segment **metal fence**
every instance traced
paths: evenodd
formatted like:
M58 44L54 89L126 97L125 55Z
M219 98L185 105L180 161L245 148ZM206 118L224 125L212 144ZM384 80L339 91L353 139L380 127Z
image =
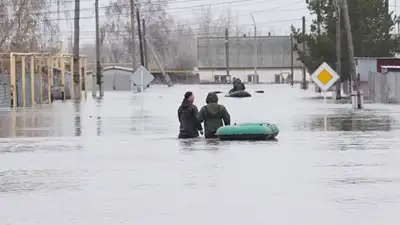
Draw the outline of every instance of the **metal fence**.
M7 108L11 107L11 102L10 85L10 75L7 76L7 74L0 74L0 108Z
M61 70L58 68L53 68L53 79L52 94L53 98L57 100L63 100L62 89ZM71 74L68 70L65 73L65 99L71 99ZM74 89L74 96L76 97L80 96L79 88L79 84L75 84L73 85ZM86 80L82 79L83 87L85 81Z
M16 95L17 103L16 101L17 106L23 106L23 92L25 92L25 106L28 107L32 106L32 95L33 97L34 104L38 104L46 102L50 102L50 99L48 99L48 94L49 82L46 76L42 76L42 82L40 82L39 74L35 74L34 79L34 89L32 92L31 82L31 78L30 73L25 73L25 89L22 81L21 73L16 73ZM10 74L6 73L2 73L4 74L0 74L0 107L11 107L11 101L10 78Z
M291 36L265 36L261 37L257 37L257 66L261 68L287 68L291 67L291 59L292 53L291 40ZM225 37L205 37L198 39L198 62L199 68L226 68L226 54ZM254 65L254 50L255 42L253 37L229 37L229 66L232 68L252 68ZM298 59L296 52L293 52L294 67L301 67L301 63Z
M369 75L368 86L369 84L369 99L375 102L380 103L393 103L397 104L400 103L400 72L390 72L383 74L375 72L370 72Z

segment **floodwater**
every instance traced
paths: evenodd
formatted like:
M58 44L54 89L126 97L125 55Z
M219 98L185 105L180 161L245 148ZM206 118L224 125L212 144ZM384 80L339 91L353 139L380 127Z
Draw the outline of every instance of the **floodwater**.
M16 112L0 111L0 224L14 225L110 225L114 224L173 225L263 225L267 224L284 225L384 225L397 225L400 206L400 141L399 134L400 106L367 104L364 111L352 112L349 104L327 104L326 109L321 100L309 100L315 93L284 85L248 85L249 92L264 90L265 94L254 94L250 99L228 99L220 95L220 102L228 108L234 122L265 121L276 123L281 131L277 141L261 142L221 142L214 140L177 140L177 109L186 90L195 92L197 106L202 107L207 92L228 90L230 86L193 86L162 87L155 85L142 94L123 92L106 92L104 101L92 100L90 92L87 101L80 104L58 102Z

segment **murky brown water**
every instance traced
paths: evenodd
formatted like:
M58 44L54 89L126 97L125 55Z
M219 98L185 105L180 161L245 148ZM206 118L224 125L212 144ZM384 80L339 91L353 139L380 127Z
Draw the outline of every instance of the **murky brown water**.
M400 106L365 105L366 109L360 112L352 112L349 105L328 104L326 111L321 101L307 99L316 94L283 85L248 85L249 91L264 89L265 94L256 94L250 99L229 99L220 94L220 102L226 106L230 112L234 122L255 121L269 121L277 124L281 130L277 142L222 142L200 139L193 141L176 140L178 128L176 110L185 91L190 90L196 94L198 107L202 107L207 91L226 90L231 86L177 86L173 88L154 86L142 95L123 92L106 93L104 101L96 101L89 97L86 103L79 105L72 102L64 103L59 102L39 108L22 110L18 112L0 111L0 191L0 224L21 225L41 224L46 225L108 225L112 224L233 225L297 224L312 225L398 225L397 216L400 206L400 141L399 134ZM327 118L327 132L324 127L325 114Z

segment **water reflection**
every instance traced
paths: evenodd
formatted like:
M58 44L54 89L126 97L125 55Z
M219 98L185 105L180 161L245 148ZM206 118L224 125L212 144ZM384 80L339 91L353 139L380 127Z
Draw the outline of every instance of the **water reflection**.
M81 179L75 173L71 171L49 170L7 170L5 171L0 171L0 193L5 192L21 192L43 190L52 190L69 189L76 190L80 188L81 184Z
M36 108L16 109L12 109L5 111L0 111L0 137L35 137L50 136L54 133L53 128L53 121L51 113L45 109L38 107Z
M371 114L359 114L353 113L339 114L335 114L323 115L312 115L300 120L297 119L294 125L295 129L302 131L302 130L319 131L327 129L329 131L389 131L393 128L394 120L391 116L387 115Z
M192 139L179 139L179 142L182 150L194 150L195 142L196 142L198 138L192 138L194 139L190 138Z
M198 151L196 150L205 151L214 151L219 150L220 141L217 139L205 139L202 137L197 137L199 138L182 139L178 139L181 147L181 150L186 151Z
M103 121L102 123L102 118L98 116L96 119L96 132L97 136L101 136L102 132L102 125Z
M79 100L75 100L74 103L74 109L75 115L74 119L75 129L75 136L81 136L82 132L81 125L81 101Z
M99 114L96 118L96 132L97 136L101 136L102 132L102 122L103 124L102 117L99 115L101 115L102 106L103 101L102 100L104 99L98 98L96 101L96 109Z

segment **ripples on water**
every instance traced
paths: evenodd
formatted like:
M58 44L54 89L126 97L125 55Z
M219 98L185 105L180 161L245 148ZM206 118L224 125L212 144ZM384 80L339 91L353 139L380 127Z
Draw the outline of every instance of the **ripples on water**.
M3 110L0 114L0 224L30 225L35 224L53 225L74 224L91 225L130 224L246 224L257 225L261 224L354 225L397 224L397 213L400 208L400 181L399 126L400 106L367 104L362 112L352 112L349 105L328 104L325 109L321 100L309 100L316 94L283 85L248 85L249 91L264 90L265 94L254 94L250 99L229 99L220 94L220 102L228 108L234 122L255 121L266 121L275 123L282 129L276 142L223 142L205 139L181 140L176 139L178 128L176 111L186 90L194 91L198 108L202 106L208 91L228 90L230 86L177 86L173 88L154 86L142 95L123 92L107 92L103 101L89 99L83 104L56 102L52 105L38 106L34 109L23 109L15 112Z

